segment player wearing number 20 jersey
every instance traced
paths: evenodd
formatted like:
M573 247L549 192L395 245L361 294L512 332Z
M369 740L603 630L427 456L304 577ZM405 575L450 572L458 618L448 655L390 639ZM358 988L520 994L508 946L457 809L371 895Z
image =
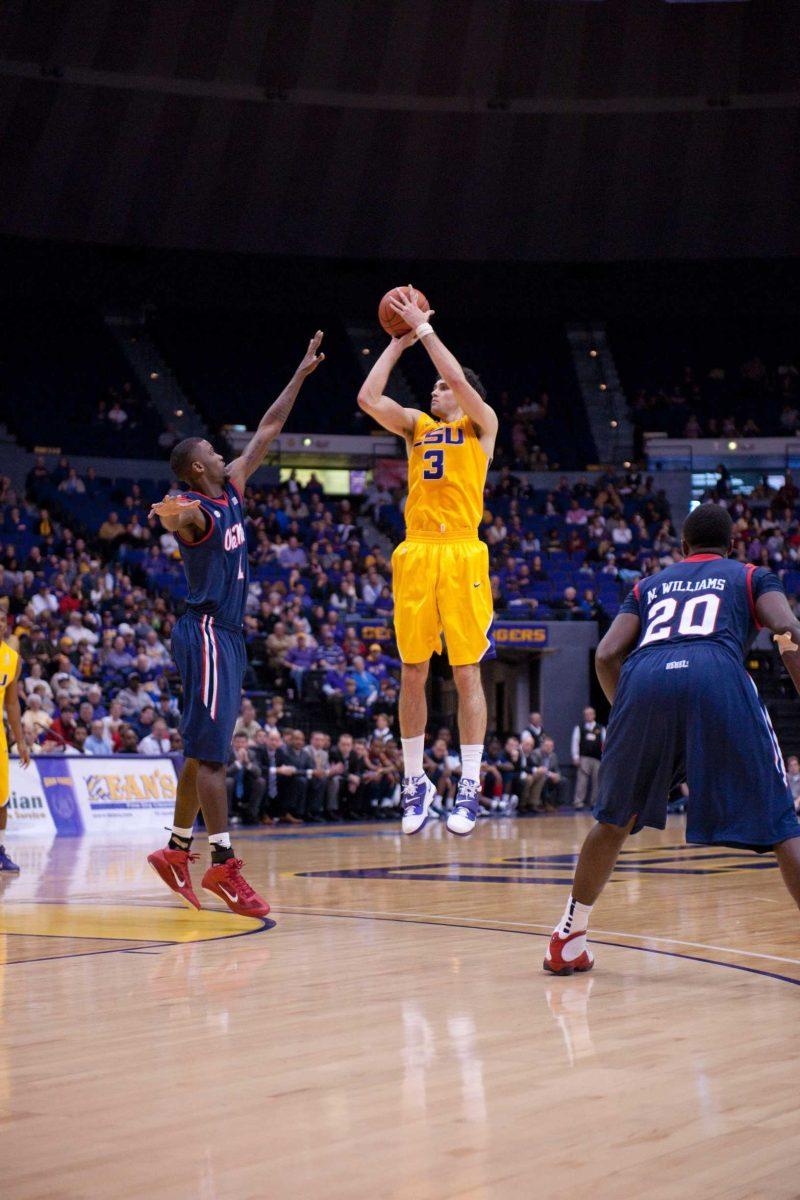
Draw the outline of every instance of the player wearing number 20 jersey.
M595 815L600 822L624 827L635 815L634 833L644 826L665 828L667 796L673 784L686 779L690 792L686 836L688 842L740 846L761 851L800 833L784 771L781 752L767 713L742 660L758 627L755 604L765 592L783 590L778 578L768 570L709 553L695 553L651 578L642 579L624 601L621 611L640 617L641 631L637 645L623 665L609 723Z

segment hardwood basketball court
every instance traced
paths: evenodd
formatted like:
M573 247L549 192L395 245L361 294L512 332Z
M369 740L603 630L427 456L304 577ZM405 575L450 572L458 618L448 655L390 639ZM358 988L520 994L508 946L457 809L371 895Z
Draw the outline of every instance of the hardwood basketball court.
M0 1095L2 1194L8 1200L282 1200L287 1197L447 1200L580 1196L786 1198L800 1196L795 1036L800 998L798 919L771 857L683 846L683 819L632 840L594 916L592 944L598 963L590 975L555 980L540 971L547 937L564 904L575 856L591 818L568 816L482 822L472 839L456 840L436 823L417 838L402 839L395 825L346 826L237 836L237 848L274 906L267 922L239 919L215 906L198 915L175 904L144 863L149 842L113 844L90 837L13 845L23 874L2 879Z

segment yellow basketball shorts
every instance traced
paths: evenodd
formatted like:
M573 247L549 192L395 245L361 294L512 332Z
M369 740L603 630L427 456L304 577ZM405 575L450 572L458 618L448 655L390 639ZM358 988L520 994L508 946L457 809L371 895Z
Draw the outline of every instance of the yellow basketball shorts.
M404 663L426 662L433 653L442 653L442 633L451 667L479 662L494 653L494 642L490 632L493 616L493 604L489 579L488 546L471 534L462 540L419 540L412 534L394 550L392 558L395 633L400 657Z

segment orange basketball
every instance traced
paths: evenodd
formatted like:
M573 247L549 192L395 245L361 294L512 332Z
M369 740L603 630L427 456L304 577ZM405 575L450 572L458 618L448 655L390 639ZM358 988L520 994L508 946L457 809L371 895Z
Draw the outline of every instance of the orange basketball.
M390 301L394 298L401 298L400 293L406 294L405 288L396 287L387 292L380 302L378 310L378 317L381 325L387 334L393 337L401 337L410 331L410 327L390 306ZM420 309L425 312L429 311L430 305L427 299L419 289L413 289L417 294L417 303Z

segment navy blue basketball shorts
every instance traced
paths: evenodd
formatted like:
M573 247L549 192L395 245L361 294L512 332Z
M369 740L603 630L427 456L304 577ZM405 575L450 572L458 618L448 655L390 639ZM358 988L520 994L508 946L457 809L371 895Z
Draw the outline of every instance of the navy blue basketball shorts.
M800 835L800 828L786 779L781 752L768 715L746 670L729 654L709 644L652 648L628 661L623 669L611 714L599 776L598 800L593 813L598 821L624 828L634 817L633 834L646 826L665 829L669 791L679 782L689 783L686 837L688 843L725 845L765 852L781 841Z
M228 760L234 727L239 714L243 679L247 661L243 633L230 627L220 628L215 618L210 616L199 617L187 611L176 623L171 638L172 654L180 675L183 687L183 704L180 731L184 741L184 752L187 757L215 763L224 763Z

